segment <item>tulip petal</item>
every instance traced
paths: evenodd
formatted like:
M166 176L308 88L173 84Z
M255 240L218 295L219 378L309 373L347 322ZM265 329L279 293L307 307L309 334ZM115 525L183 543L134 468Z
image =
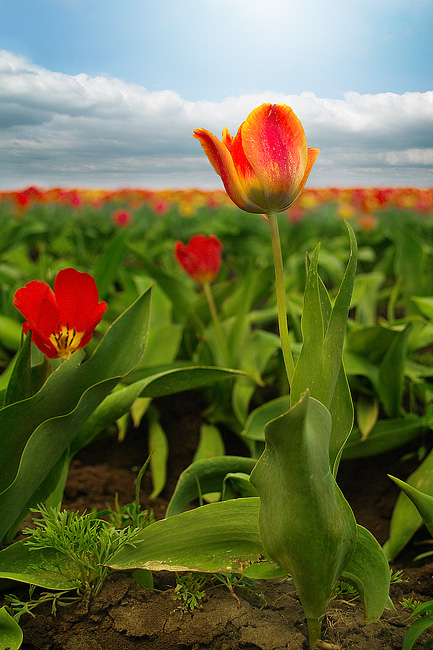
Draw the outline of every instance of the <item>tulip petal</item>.
M56 303L53 291L45 281L33 280L21 288L16 291L13 301L13 305L19 310L26 320L38 326L40 320L41 312L41 304L43 300L47 300L54 304Z
M223 138L226 143L219 141L217 137L205 129L201 128L194 130L194 138L198 139L204 151L215 171L221 178L225 188L232 201L243 210L254 213L263 213L263 208L253 202L246 193L231 154L231 150L227 147L228 143L232 150L235 137L233 140L226 129L224 133Z
M77 332L87 332L92 331L99 322L107 307L105 302L99 303L99 295L95 281L92 276L87 273L81 273L72 268L68 268L59 272L55 278L54 287L54 291L62 323L71 329L75 328Z
M307 152L308 157L307 158L307 163L305 171L304 176L299 186L298 192L295 198L295 201L302 191L308 178L312 168L320 152L318 148L310 147Z
M297 195L299 186L303 179L307 161L307 145L304 130L301 123L290 107L283 104L263 104L252 112L242 126L242 143L245 154L261 183L267 206L269 210L284 210L293 202Z

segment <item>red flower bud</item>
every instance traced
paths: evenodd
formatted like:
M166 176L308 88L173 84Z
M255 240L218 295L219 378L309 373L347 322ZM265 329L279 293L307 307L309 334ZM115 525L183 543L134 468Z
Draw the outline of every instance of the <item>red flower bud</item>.
M213 235L207 236L200 234L191 238L186 246L178 240L175 245L175 258L183 269L196 281L203 284L214 280L218 273L221 265L221 255L222 245L219 239Z

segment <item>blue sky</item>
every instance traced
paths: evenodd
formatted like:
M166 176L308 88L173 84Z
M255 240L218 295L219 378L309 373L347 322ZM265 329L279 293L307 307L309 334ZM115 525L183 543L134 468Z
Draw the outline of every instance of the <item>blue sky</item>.
M220 135L223 125L235 131L248 112L263 101L283 101L290 104L303 122L309 145L323 149L308 185L432 185L433 177L433 5L432 0L362 0L358 2L302 0L162 0L0 0L0 149L0 187L20 186L26 183L103 186L219 186L218 179L203 157L199 144L188 137L200 125Z

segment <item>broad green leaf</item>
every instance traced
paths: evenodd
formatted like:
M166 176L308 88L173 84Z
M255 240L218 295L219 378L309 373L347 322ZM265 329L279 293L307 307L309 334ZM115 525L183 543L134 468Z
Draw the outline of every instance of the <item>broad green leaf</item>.
M393 232L396 249L395 258L395 276L398 278L403 277L402 293L406 299L406 309L410 309L410 296L418 294L424 275L423 270L425 258L424 243L412 229L410 230L406 227L400 227Z
M253 440L264 441L265 439L264 429L266 424L277 417L286 413L290 406L290 400L289 396L285 395L269 401L253 410L248 417L243 431L242 432L242 436L248 440Z
M131 406L130 410L133 423L135 428L138 428L139 424L140 424L143 417L147 411L151 402L151 398L142 398L140 397L135 400Z
M420 417L413 414L409 414L404 417L386 420L378 420L373 428L367 438L363 440L361 432L357 428L353 430L343 450L343 459L361 458L381 454L396 448L418 437L433 426L433 421L431 415Z
M426 630L433 626L433 617L427 616L421 618L417 620L411 625L406 633L402 646L402 650L412 650L412 649L422 633Z
M370 273L358 274L355 278L351 306L351 308L356 307L356 322L365 326L371 326L375 324L377 317L377 308L378 292L380 287L386 279L383 273L371 272Z
M319 400L329 409L331 404L341 365L342 355L348 312L350 304L356 268L357 256L357 248L356 241L352 228L348 225L351 248L348 264L332 309L326 331L322 308L324 297L323 287L317 273L318 249L314 252L310 264L304 296L304 307L302 321L303 345L296 366L291 389L291 404L294 405L300 398L302 393L308 389L313 397Z
M211 458L218 456L224 456L225 452L224 442L220 432L216 426L207 424L202 424L200 428L200 435L199 442L193 460L195 462L202 459Z
M378 384L379 396L384 406L386 414L391 418L399 416L401 409L401 402L403 393L404 365L407 348L407 342L410 331L410 323L405 328L396 335L380 363L379 370L379 380Z
M245 497L258 496L257 490L251 485L249 474L241 472L231 472L226 474L223 481L222 501L223 500L231 499L238 495Z
M347 351L356 355L360 355L373 364L378 364L382 360L395 338L398 334L398 330L383 326L379 326L366 327L350 332L347 337Z
M260 330L251 330L247 335L242 342L242 353L239 359L239 368L248 373L248 377L241 377L236 380L232 393L232 403L234 411L240 423L244 424L247 417L251 398L258 385L263 385L262 374L271 357L281 345L279 337L274 334Z
M0 314L0 343L10 350L17 351L20 347L22 339L22 327L18 321Z
M310 397L308 391L288 412L268 423L265 429L266 448L251 474L251 483L258 491L261 503L259 523L261 537L267 556L284 568L292 577L308 620L317 623L324 615L335 584L352 555L356 541L356 523L352 512L337 485L330 470L329 445L332 424L329 412L320 402Z
M256 461L254 459L235 456L222 456L199 460L191 464L180 476L166 512L166 517L171 517L182 512L187 505L199 497L199 495L222 490L224 477L231 472L238 472L251 473Z
M415 296L411 296L411 300L416 304L422 314L427 318L433 322L433 298L431 297Z
M0 540L10 531L12 537L15 533L15 528L25 511L37 505L41 498L38 488L44 482L74 438L84 422L117 383L118 379L114 378L99 383L86 390L76 408L69 414L47 420L37 427L29 439L20 459L19 469L13 482L0 495ZM52 487L42 499L43 500L49 496Z
M212 386L217 382L230 379L234 380L240 375L245 375L242 371L212 366L196 365L180 365L176 363L159 367L155 367L133 371L124 379L124 383L131 384L135 382L143 381L141 396L152 397L159 397L184 391L206 386Z
M168 453L168 443L166 435L159 421L156 410L152 409L149 413L149 424L148 439L150 459L150 467L152 478L153 489L150 498L156 498L161 492L165 486L166 482Z
M149 331L148 343L145 352L141 361L137 367L137 371L141 368L146 368L167 363L171 363L175 358L177 354L181 340L182 334L182 324L168 324Z
M1 650L18 650L21 646L23 639L23 633L19 625L7 611L6 607L2 607L0 610L0 646Z
M183 320L190 310L192 303L192 295L185 283L180 281L166 273L147 259L139 248L130 242L126 242L128 247L140 261L140 266L145 270L148 275L154 279L170 299L176 312Z
M368 436L377 422L379 411L378 402L374 395L372 396L367 396L361 395L356 402L356 415L358 427L361 434L361 441L365 441Z
M358 592L362 600L364 608L364 618L366 622L371 622L379 619L385 608L393 608L389 597L390 577L390 569L385 555L380 545L371 533L361 526L357 524L357 540L354 553L345 567L341 577L345 581L353 585Z
M129 229L120 229L104 249L103 254L99 257L92 274L98 287L99 294L101 298L105 298L109 292L112 282L116 279L127 252L126 239L132 235Z
M427 528L431 536L433 537L433 496L420 491L408 484L392 476L390 477L398 487L402 490L415 506L422 518L423 522Z
M24 342L18 354L18 356L13 368L13 371L8 384L5 397L4 406L28 398L33 394L32 387L31 362L31 333L29 332L25 338Z
M402 492L398 498L392 514L390 526L390 532L389 537L383 547L387 556L390 561L396 557L409 541L417 530L422 524L422 516L418 511L416 507L406 494ZM431 451L415 471L409 477L406 481L407 485L427 495L433 495L433 451ZM399 480L392 478L396 482ZM401 488L403 486L398 483Z
M328 293L318 274L318 246L314 252L309 266L304 296L304 307L302 317L302 328L303 342L300 354L296 365L291 388L291 405L295 404L300 398L304 391L308 390L311 396L321 402L331 413L332 428L329 446L329 454L332 471L336 473L343 446L353 425L353 407L347 379L342 362L343 346L345 338L346 326L357 263L357 243L352 228L347 224L350 241L350 254L344 275L332 308Z
M77 567L72 565L68 558L51 549L36 550L27 545L21 540L0 551L0 578L23 582L50 589L62 590L76 589Z
M147 527L132 540L133 545L126 546L113 556L109 564L113 569L126 570L141 568L156 571L162 570L177 571L195 571L217 573L240 573L253 562L257 562L265 552L260 540L258 526L259 499L255 497L245 499L237 499L209 504L156 522Z
M74 453L94 439L97 434L130 410L138 397L147 398L159 397L209 385L238 376L239 372L213 367L192 366L179 368L170 366L166 369L158 371L153 368L134 371L124 378L122 383L129 382L132 377L137 377L137 380L124 386L109 395L87 420L73 444L72 452ZM138 380L139 376L148 373L144 378Z

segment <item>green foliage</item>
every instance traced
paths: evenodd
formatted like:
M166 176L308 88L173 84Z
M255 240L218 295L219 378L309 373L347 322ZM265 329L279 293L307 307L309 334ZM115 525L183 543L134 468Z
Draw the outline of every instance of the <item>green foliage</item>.
M205 596L205 592L203 588L209 580L207 575L189 573L185 575L176 577L176 585L173 597L174 600L180 600L179 608L183 613L192 612L196 609L200 609L202 605L199 601Z
M41 515L41 519L34 519L35 528L26 529L22 532L28 536L23 544L37 551L48 549L55 551L57 555L59 573L61 573L65 559L73 569L68 577L75 583L78 594L82 595L89 590L95 595L99 593L109 572L107 565L113 555L136 535L139 529L126 527L118 529L89 513L80 514L75 512L59 511L41 506L34 511Z

